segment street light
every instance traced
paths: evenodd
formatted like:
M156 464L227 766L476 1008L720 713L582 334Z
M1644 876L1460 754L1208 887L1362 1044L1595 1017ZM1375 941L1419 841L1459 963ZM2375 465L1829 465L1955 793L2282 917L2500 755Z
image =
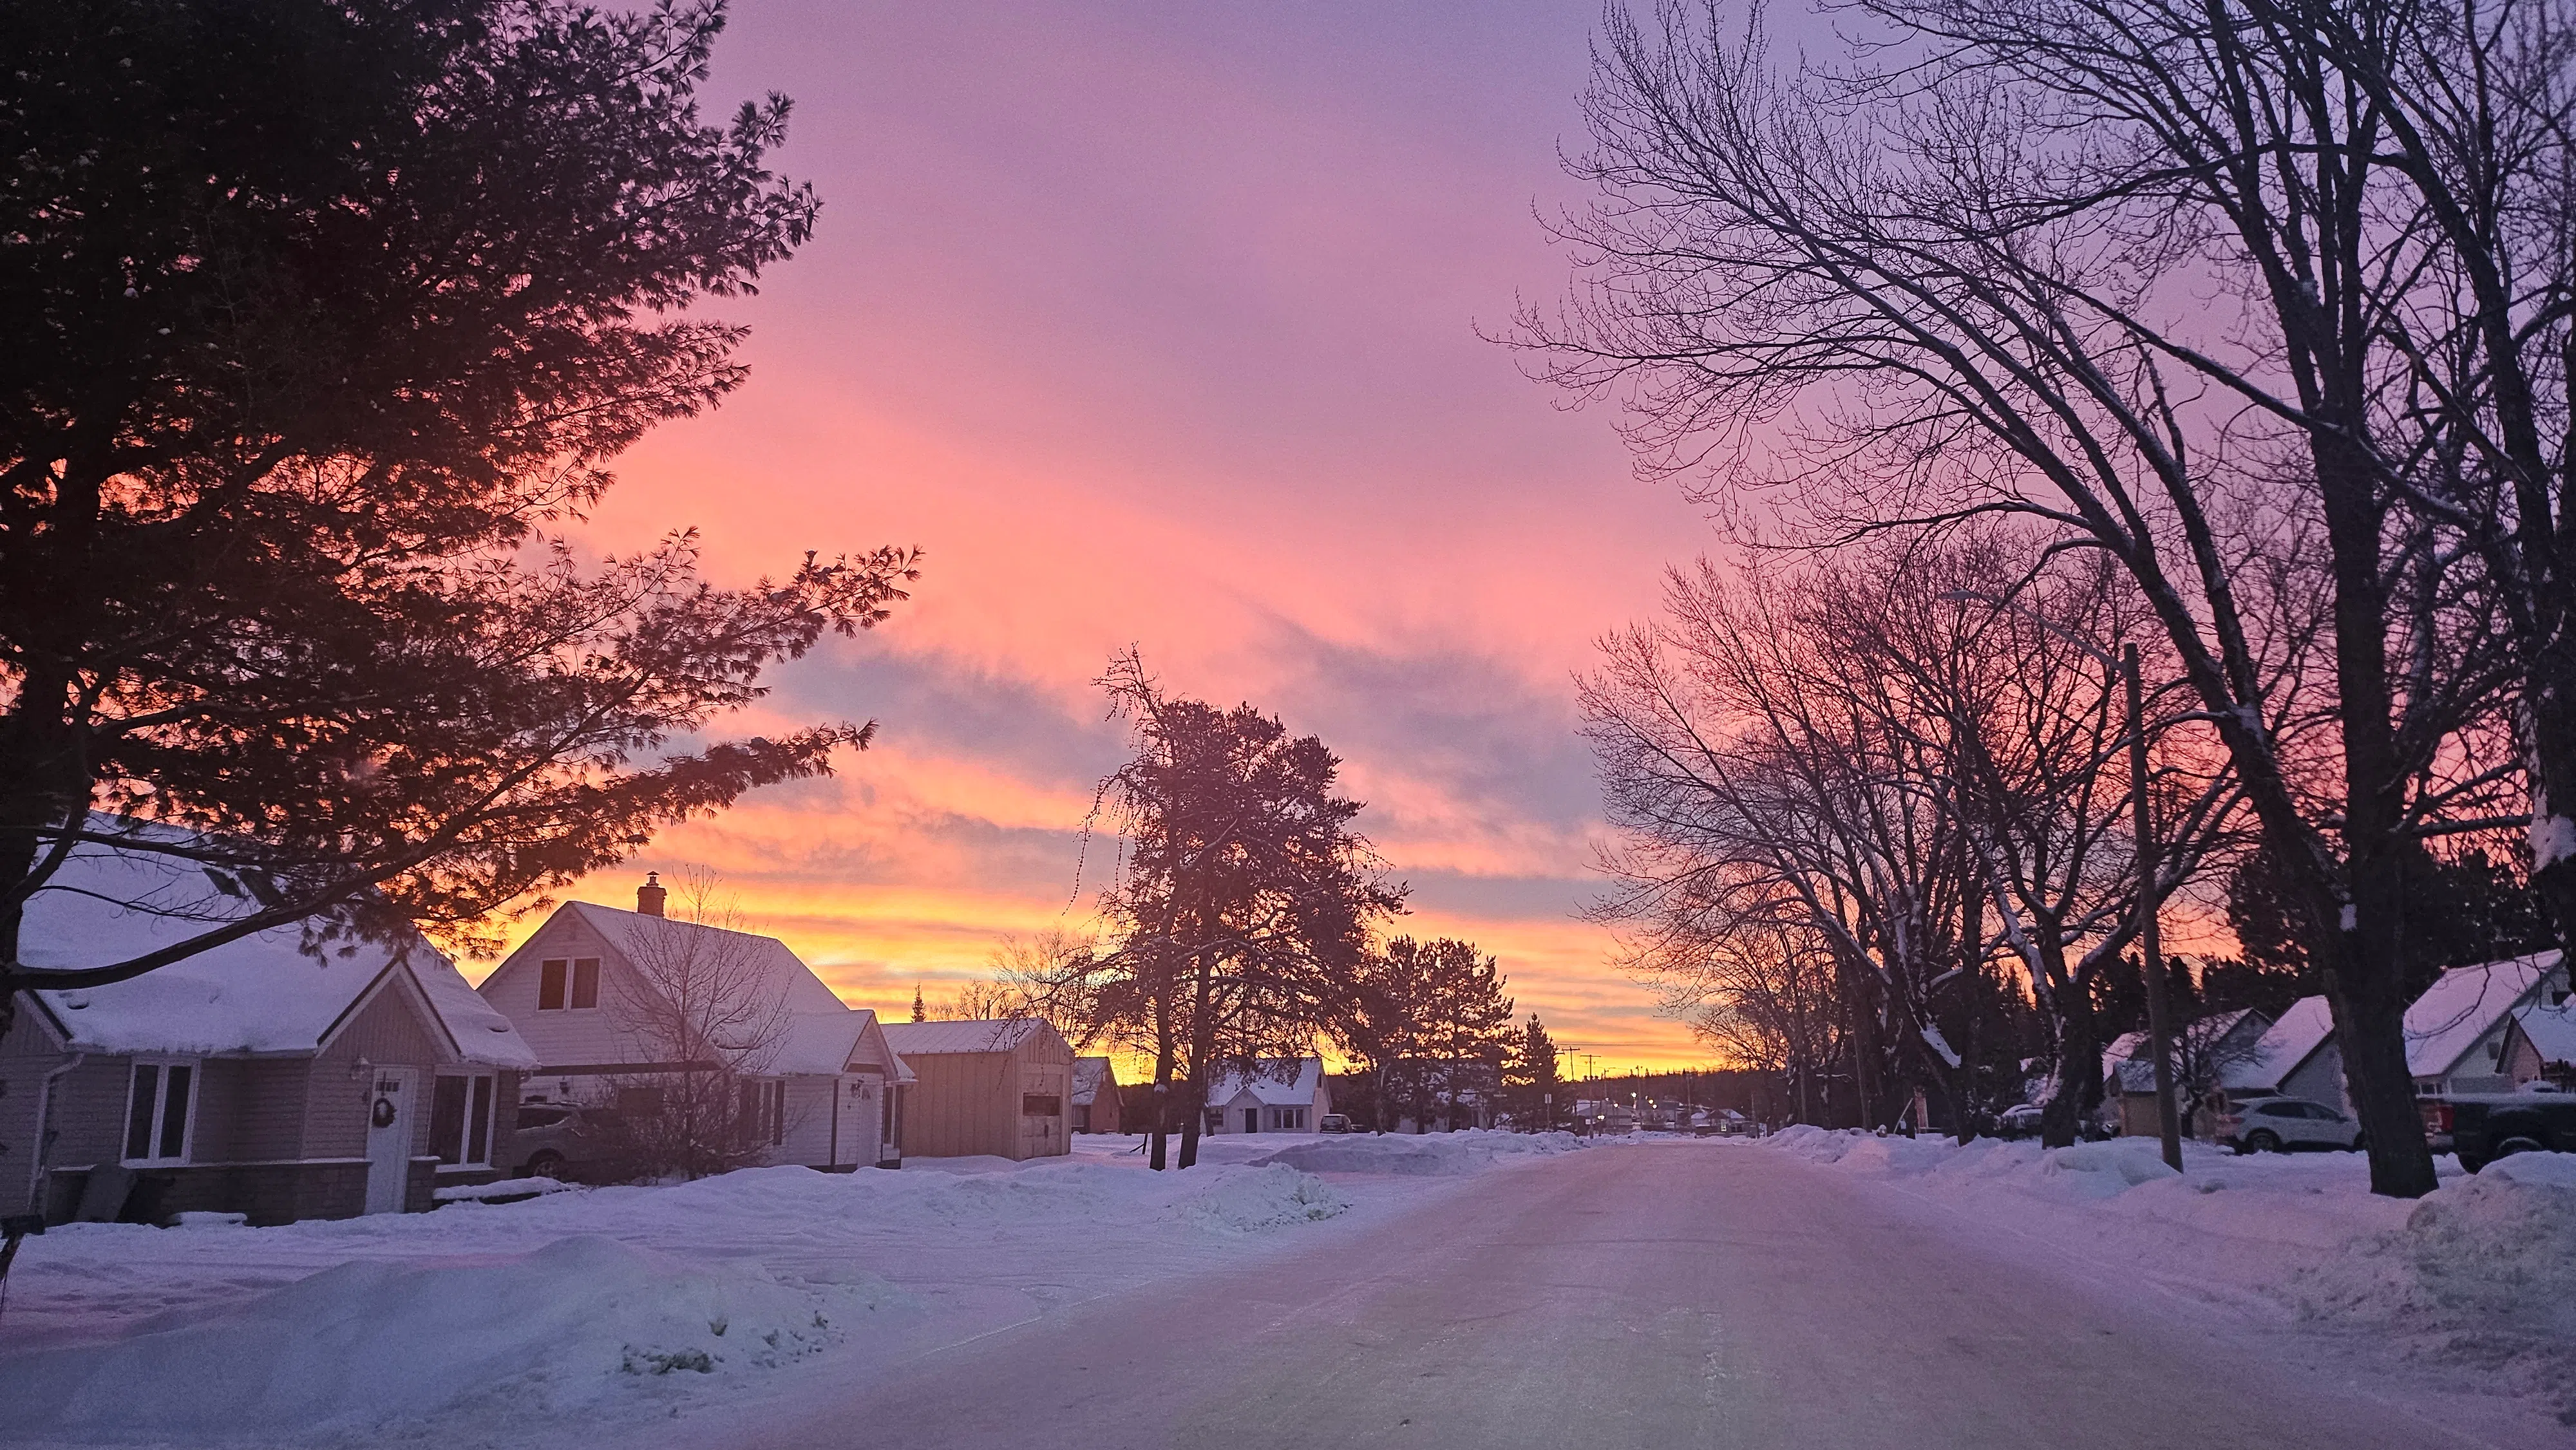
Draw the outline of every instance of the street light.
M2080 636L2026 606L2002 597L1965 590L1945 592L1938 597L1947 602L1982 602L1999 612L2009 609L2065 639L2121 677L2125 691L2132 784L2132 810L2137 839L2140 928L2163 1161L2178 1172L2182 1169L2178 1115L2173 1082L2170 1021L2156 898L2158 851L2153 827L2139 660L2135 644L2123 642L2117 660Z

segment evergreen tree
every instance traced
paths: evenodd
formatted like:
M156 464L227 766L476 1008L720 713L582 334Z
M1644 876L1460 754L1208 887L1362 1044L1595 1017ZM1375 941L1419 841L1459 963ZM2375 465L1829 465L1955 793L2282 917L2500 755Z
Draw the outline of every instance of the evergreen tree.
M1532 1012L1517 1035L1505 1065L1503 1082L1515 1125L1527 1130L1543 1131L1557 1127L1569 1113L1569 1106L1561 1101L1558 1050L1537 1013Z
M871 728L842 722L672 751L759 697L765 667L880 620L914 572L909 552L817 560L739 591L702 584L687 530L638 555L587 567L551 528L581 515L611 483L607 463L658 423L704 411L743 381L739 329L696 312L698 301L743 292L811 234L815 195L767 169L789 111L775 94L710 123L696 101L725 12L719 0L605 12L556 0L0 0L0 127L11 155L0 185L0 617L0 1014L19 986L100 986L276 925L303 921L322 935L416 921L468 946L492 941L491 912L623 858L665 824L716 810L760 784L819 773ZM21 906L72 851L109 845L198 860L232 903L120 903L197 918L205 929L150 956L21 963Z

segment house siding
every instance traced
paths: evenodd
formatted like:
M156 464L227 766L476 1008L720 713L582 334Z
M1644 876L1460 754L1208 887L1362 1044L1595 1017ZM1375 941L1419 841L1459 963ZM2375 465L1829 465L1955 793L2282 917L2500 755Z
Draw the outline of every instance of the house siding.
M50 1145L44 1158L48 1166L81 1167L120 1160L123 1125L132 1060L129 1056L92 1055L56 1082L50 1105Z
M9 1031L0 1035L0 1205L13 1214L22 1205L33 1208L41 1188L37 1174L46 1075L70 1058L23 997Z
M300 1158L365 1157L370 1082L359 1064L416 1069L418 1100L411 1105L412 1154L428 1152L430 1083L435 1067L455 1061L455 1054L435 1035L402 983L389 982L370 997L310 1065L304 1100L304 1131Z
M770 1154L770 1162L823 1168L847 1168L875 1163L877 1155L882 1090L873 1076L846 1074L835 1077L808 1075L786 1078L787 1140ZM837 1098L837 1153L835 1149L835 1104Z
M2343 1073L2342 1058L2339 1043L2329 1041L2310 1054L2309 1058L2283 1080L2280 1090L2288 1095L2326 1104L2348 1114L2353 1111Z
M488 1003L511 1021L544 1068L641 1061L632 1035L619 1028L617 1003L632 991L633 971L622 955L574 912L559 911L500 965L478 988ZM537 1010L542 960L596 957L602 962L600 1004L597 1008Z
M1030 1118L1021 1113L1023 1095L1054 1095L1062 1108L1070 1096L1072 1053L1059 1034L1049 1030L1032 1033L1014 1050L987 1052L914 1052L903 1057L916 1076L903 1107L902 1149L906 1157L999 1156L1016 1160L1069 1153L1068 1117Z

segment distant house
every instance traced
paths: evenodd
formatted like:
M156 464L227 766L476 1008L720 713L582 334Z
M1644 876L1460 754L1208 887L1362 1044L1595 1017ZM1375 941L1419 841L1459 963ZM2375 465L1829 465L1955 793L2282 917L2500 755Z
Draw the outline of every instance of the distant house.
M1329 1084L1319 1056L1263 1062L1251 1073L1226 1073L1211 1082L1205 1098L1206 1133L1315 1132L1322 1117L1333 1111Z
M1072 1131L1086 1133L1118 1133L1122 1131L1121 1097L1111 1061L1106 1055L1076 1058L1071 1081L1070 1110Z
M417 934L304 951L302 929L290 925L241 938L127 981L92 989L23 991L0 1056L0 1191L56 1223L76 1218L160 1222L189 1211L242 1213L257 1224L432 1208L439 1185L489 1181L501 1111L536 1058L505 1018L487 1008L448 960ZM26 904L20 954L29 967L93 966L180 942L247 908L195 866L173 857L81 847Z
M2211 1090L2234 1094L2255 1090L2247 1079L2250 1064L2256 1061L2272 1020L2252 1009L2235 1009L2201 1017L2181 1026L2175 1046L2177 1104L2189 1129L2207 1132L2211 1116L2196 1112L2200 1099L2194 1094ZM2161 1128L2150 1033L2135 1031L2121 1035L2105 1054L2106 1106L2122 1136L2158 1136Z
M2294 1001L2264 1032L2251 1055L2229 1067L2224 1083L2231 1098L2274 1092L2309 1100L2350 1112L2350 1103L2342 1072L2342 1057L2328 1000L2320 994Z
M2576 1001L2555 1006L2535 1005L2516 1013L2508 1027L2500 1058L2505 1075L2516 1090L2539 1081L2564 1091L2576 1091Z
M1073 1090L1074 1054L1063 1036L1042 1019L893 1023L884 1028L889 1040L917 1078L907 1106L906 1152L922 1157L995 1156L1019 1160L1070 1153L1067 1106Z
M2528 956L2447 970L2406 1011L2404 1033L2409 1069L2419 1096L2511 1090L2515 1084L2505 1059L2506 1038L2518 1014L2534 1006L2558 1007L2569 999L2569 979L2560 952L2553 950Z
M850 1008L784 944L772 937L666 918L659 883L648 878L633 912L581 901L562 905L479 986L481 997L514 1024L538 1060L526 1086L530 1101L650 1104L658 1077L710 1068L711 1059L676 1053L669 989L683 960L699 975L726 975L743 983L739 999L757 1004L761 1038L729 1060L747 1134L768 1139L763 1161L835 1170L899 1163L903 1150L903 1093L911 1074L870 1010Z

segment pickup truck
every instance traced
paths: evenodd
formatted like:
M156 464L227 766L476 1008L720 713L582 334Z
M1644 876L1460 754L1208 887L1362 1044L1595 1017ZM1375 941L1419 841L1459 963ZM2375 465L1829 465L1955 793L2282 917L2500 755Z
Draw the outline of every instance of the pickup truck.
M2514 1093L2506 1094L2459 1094L2425 1103L2425 1125L2438 1152L2445 1137L2467 1170L2475 1172L2494 1160L2523 1151L2576 1152L2576 1095L2553 1093Z

